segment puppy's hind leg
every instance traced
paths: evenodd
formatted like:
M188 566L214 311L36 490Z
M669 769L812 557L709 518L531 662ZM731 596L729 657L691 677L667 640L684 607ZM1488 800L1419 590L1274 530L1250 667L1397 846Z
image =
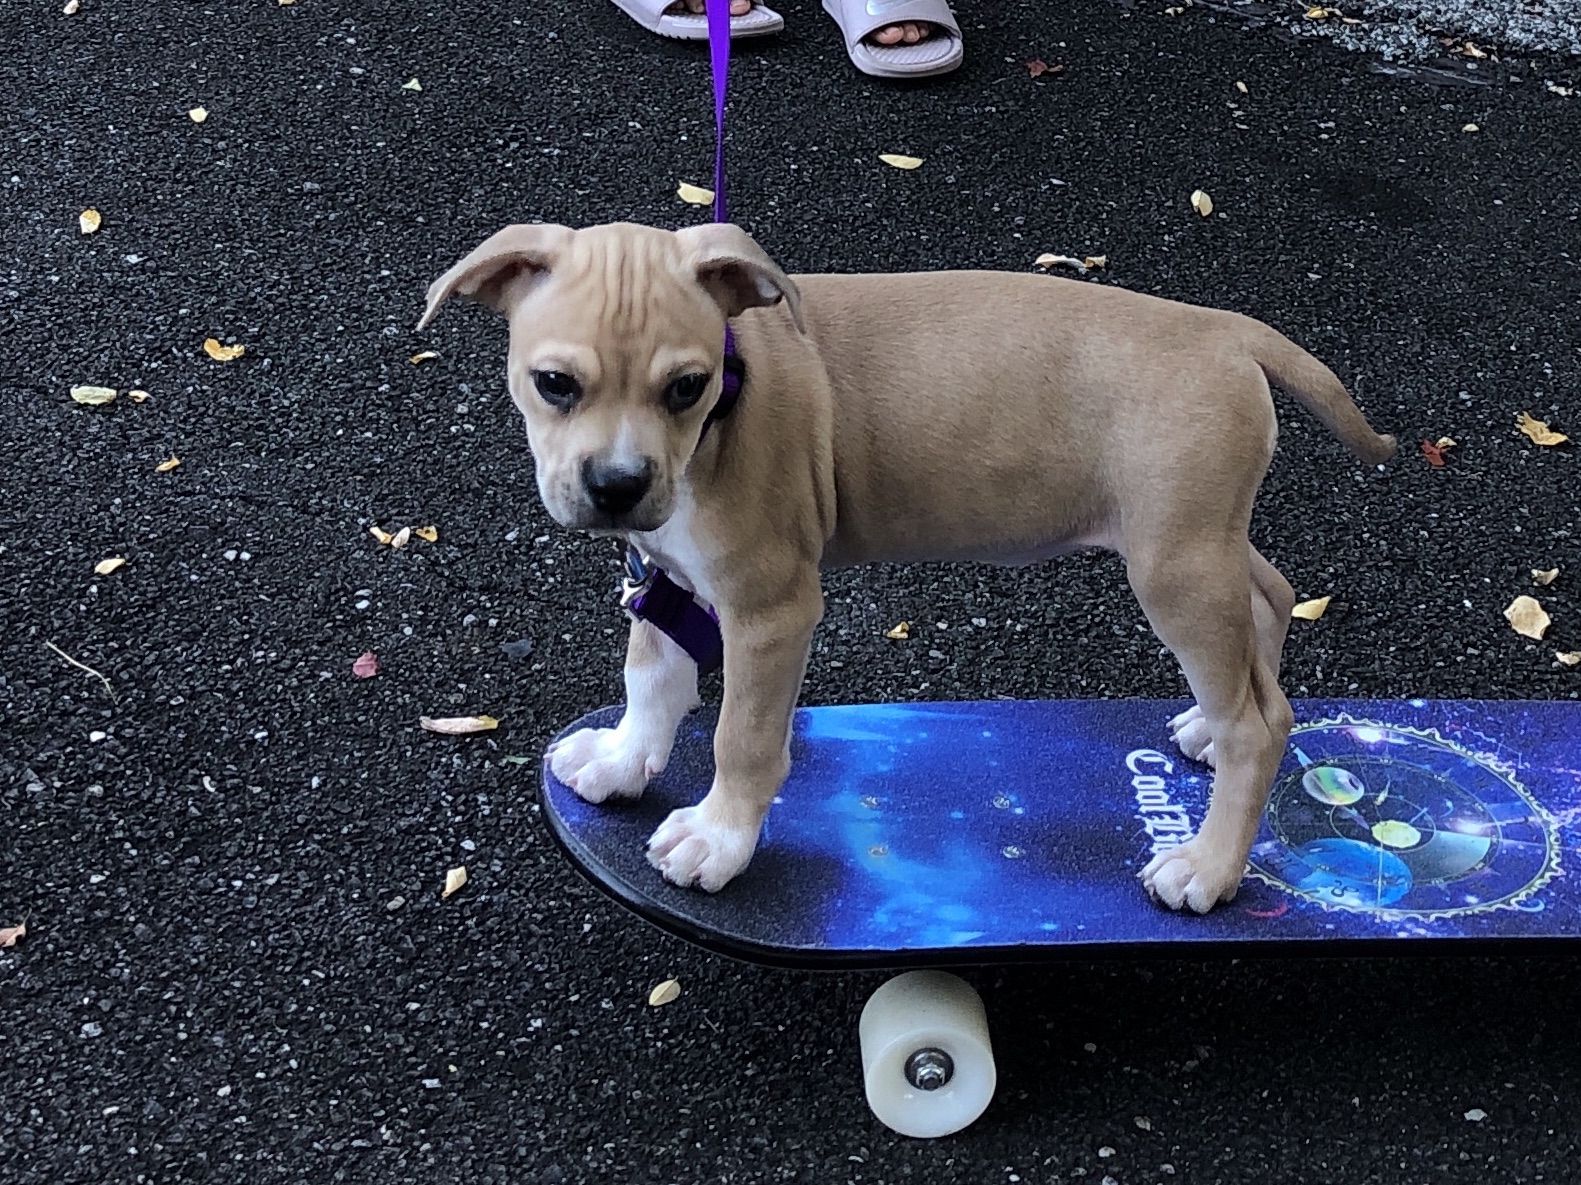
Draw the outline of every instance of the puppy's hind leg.
M1187 537L1180 534L1131 549L1127 567L1131 584L1157 635L1179 659L1214 745L1216 771L1209 808L1194 839L1158 854L1141 872L1147 892L1170 907L1203 913L1235 896L1291 726L1291 710L1266 659L1254 618L1250 550L1244 539Z
M610 798L640 797L648 782L666 767L680 722L699 702L696 663L673 641L647 622L632 622L625 669L626 711L616 728L579 730L550 747L548 755L552 774L587 801L597 803Z
M1287 580L1262 554L1252 547L1250 551L1252 608L1259 656L1277 679L1295 595ZM1196 704L1170 721L1172 739L1187 757L1214 765L1216 756L1210 729L1200 706Z

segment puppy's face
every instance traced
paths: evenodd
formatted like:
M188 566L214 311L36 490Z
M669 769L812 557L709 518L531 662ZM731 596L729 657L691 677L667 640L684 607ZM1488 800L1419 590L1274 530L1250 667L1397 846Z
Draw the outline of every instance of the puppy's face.
M525 420L542 501L552 517L568 528L622 532L653 531L670 518L685 470L700 441L706 417L721 394L725 320L744 308L796 298L794 286L748 237L734 226L710 226L674 233L620 223L574 232L562 227L522 226L502 230L433 285L424 324L452 291L473 295L506 313L511 331L506 375L512 399Z

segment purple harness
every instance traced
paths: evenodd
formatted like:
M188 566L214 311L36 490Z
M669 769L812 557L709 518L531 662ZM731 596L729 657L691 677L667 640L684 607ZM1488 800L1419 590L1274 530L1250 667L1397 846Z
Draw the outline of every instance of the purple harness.
M622 583L621 604L634 620L648 622L682 648L704 673L720 668L723 661L723 643L717 613L671 579L662 569L648 563L635 545L628 545L625 558L626 572ZM724 127L730 47L728 0L706 0L716 119L716 132L714 221L726 222L724 162ZM730 415L739 400L745 380L745 368L736 351L733 331L726 325L721 395L705 420L698 444L705 439L712 425Z

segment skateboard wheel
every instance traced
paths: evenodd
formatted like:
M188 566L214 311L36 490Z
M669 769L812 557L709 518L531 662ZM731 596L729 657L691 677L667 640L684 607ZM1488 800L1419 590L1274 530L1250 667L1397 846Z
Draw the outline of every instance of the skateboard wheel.
M877 1119L906 1137L934 1138L960 1131L979 1118L994 1095L996 1076L984 1006L977 992L959 976L937 971L912 971L890 979L872 994L862 1012L859 1027L866 1097Z

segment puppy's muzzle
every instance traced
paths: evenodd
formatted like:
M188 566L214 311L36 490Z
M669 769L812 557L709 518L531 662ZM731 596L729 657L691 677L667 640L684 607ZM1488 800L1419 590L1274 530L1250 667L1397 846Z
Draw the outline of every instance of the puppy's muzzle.
M612 520L620 520L631 514L645 499L652 488L656 466L652 458L644 458L636 464L605 461L588 458L582 465L582 482L589 502L596 511Z

